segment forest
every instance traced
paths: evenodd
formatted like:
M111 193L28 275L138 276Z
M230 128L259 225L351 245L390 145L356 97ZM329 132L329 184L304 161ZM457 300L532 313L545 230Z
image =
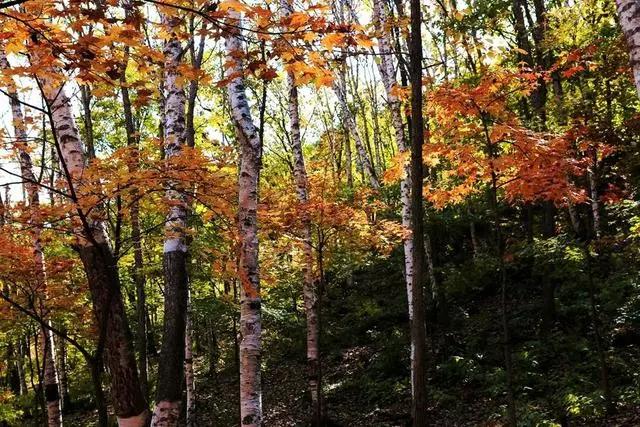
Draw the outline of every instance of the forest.
M629 0L0 0L0 426L198 427L211 426L640 426L640 1Z

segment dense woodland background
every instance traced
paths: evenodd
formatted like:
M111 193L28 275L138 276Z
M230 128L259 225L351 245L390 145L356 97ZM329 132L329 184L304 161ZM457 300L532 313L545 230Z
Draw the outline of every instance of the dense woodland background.
M292 0L256 2L240 0L20 0L0 2L1 215L0 219L0 425L135 426L251 426L640 425L640 285L639 281L640 215L638 192L640 181L640 5L634 0L424 0Z

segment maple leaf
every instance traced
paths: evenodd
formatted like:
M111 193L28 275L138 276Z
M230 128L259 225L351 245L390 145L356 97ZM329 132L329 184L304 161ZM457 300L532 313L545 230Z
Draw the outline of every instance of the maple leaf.
M292 14L291 13L289 24L291 27L298 28L304 25L309 21L309 17L307 14L300 12L296 12Z
M223 11L233 10L239 12L247 12L251 10L248 6L244 4L237 0L224 0L218 4L218 10Z
M321 41L321 45L326 48L326 49L331 50L336 46L343 43L344 41L344 35L342 34L334 33L330 33L323 37Z

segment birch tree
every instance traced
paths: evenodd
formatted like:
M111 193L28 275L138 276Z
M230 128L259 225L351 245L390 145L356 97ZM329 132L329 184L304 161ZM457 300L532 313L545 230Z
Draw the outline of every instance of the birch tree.
M640 97L640 4L635 0L616 0L618 14L620 25L624 34L629 50L630 64L632 69L635 85L638 94Z
M302 267L303 279L303 298L305 307L306 317L307 386L311 397L312 417L312 425L320 426L322 422L322 403L321 372L319 342L319 308L317 290L313 267L314 263L311 222L307 211L303 209L302 228L303 263ZM294 73L290 70L287 74L288 94L289 92L288 105L290 142L293 155L293 170L295 189L299 202L303 205L308 202L308 180L302 146L300 127L298 89ZM282 0L283 15L288 18L294 11L290 0Z
M38 76L37 81L45 99L48 113L53 129L54 141L68 191L76 213L73 222L77 249L87 276L94 312L100 332L99 344L105 347L105 360L110 373L113 404L119 425L123 427L136 427L146 425L148 417L147 403L141 390L132 343L132 338L124 308L117 265L106 230L100 206L94 206L92 215L87 214L82 204L85 186L95 184L86 180L86 157L80 135L72 112L71 101L66 92L64 80L58 80L64 75L61 70L45 61L41 65L42 55L52 56L34 34L31 60L33 66L39 69L46 68L48 72Z
M240 149L240 162L238 215L240 247L238 270L239 280L241 284L240 307L240 405L241 426L262 426L262 399L260 366L261 354L261 302L258 257L258 234L257 213L259 176L261 167L262 145L258 129L253 121L247 97L244 77L243 46L240 29L242 21L239 12L229 9L225 38L227 92L231 109L232 120Z
M10 87L8 91L11 107L15 139L13 143L18 158L23 184L29 207L29 227L33 243L33 261L35 269L37 291L40 296L39 301L41 313L46 322L51 323L48 319L46 303L47 295L47 284L44 255L42 241L43 222L40 212L39 190L38 181L33 171L33 165L29 151L26 127L21 105L15 87ZM42 326L41 331L42 350L44 366L44 392L47 411L47 423L49 427L62 426L62 411L57 372L55 362L54 340L50 329ZM10 67L4 49L0 47L0 69L9 71Z
M156 403L152 419L152 426L176 426L179 418L182 390L188 282L186 265L187 255L186 229L187 223L187 200L179 182L170 180L165 196L169 206L165 224L164 259L165 292L164 305L164 330L159 369ZM169 29L172 38L165 42L164 51L164 145L165 159L170 169L172 160L180 155L185 142L185 106L186 100L184 88L178 81L183 48L176 34L181 21L179 17L163 15L163 22Z
M393 57L392 41L387 26L387 12L382 0L374 0L373 21L377 34L380 59L378 66L385 89L385 93L395 135L396 144L400 153L407 156L409 148L407 143L401 109L401 103L394 89L396 84ZM411 230L411 169L408 160L404 165L404 176L401 181L400 185L402 209L402 224L407 230ZM412 294L413 266L413 240L410 234L403 239L405 275L409 312L409 318L413 317Z

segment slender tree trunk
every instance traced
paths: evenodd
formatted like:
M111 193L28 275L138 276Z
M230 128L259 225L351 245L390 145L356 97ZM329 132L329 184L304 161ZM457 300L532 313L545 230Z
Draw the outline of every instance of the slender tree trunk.
M17 367L19 359L17 352L16 352L12 341L7 342L6 359L6 384L11 392L16 395L21 395L20 384L20 380L18 371Z
M502 342L506 379L507 407L507 422L510 427L516 427L517 423L517 415L514 386L514 378L512 362L507 294L507 275L506 266L504 260L504 241L502 231L498 201L498 178L495 170L491 169L491 185L489 195L489 201L493 222L496 251L499 264L501 300L501 314ZM492 143L489 131L486 113L481 112L484 134L486 141L486 150L487 154L490 159L494 159L498 156L495 150L495 144Z
M25 359L24 350L24 342L21 336L18 341L17 349L18 363L17 362L18 369L18 373L20 381L20 395L25 395L28 391L26 380L26 374L24 368L24 357Z
M47 425L48 423L48 410L47 403L45 398L44 389L44 364L41 365L40 359L39 350L40 349L46 350L42 341L38 339L39 335L38 331L33 331L33 337L34 351L36 371L38 384L35 396L41 408L41 413L43 418L47 419ZM33 378L32 383L33 385Z
M131 223L131 238L133 245L134 261L133 276L136 292L136 351L138 355L138 367L142 391L145 397L149 395L148 378L147 331L146 310L146 298L143 254L139 212L138 191L134 186L131 191L130 219ZM139 169L139 152L138 139L135 135L136 131L131 101L125 79L124 73L121 80L122 85L121 90L125 123L125 129L127 140L127 145L131 150L131 155L128 164L129 173L133 174Z
M152 426L177 426L180 413L180 407L184 370L184 349L187 305L188 279L186 267L187 251L186 233L187 221L187 198L179 182L174 181L169 183L165 196L170 206L165 224L164 259L165 293L164 304L164 331L160 358L156 402L152 420ZM174 34L164 47L165 62L164 77L165 108L164 143L165 159L170 162L180 155L185 142L185 107L186 99L184 89L177 81L179 74L178 67L181 61L182 45ZM163 20L173 31L180 23L178 17L163 16Z
M121 427L135 427L145 425L148 415L147 404L141 391L132 342L132 338L124 308L119 279L117 263L109 243L104 224L101 220L86 215L78 201L83 197L84 187L93 183L83 182L86 160L81 139L73 116L70 100L60 83L47 76L39 80L46 101L54 131L54 139L62 169L78 215L74 225L77 242L77 248L87 276L95 314L100 332L99 346L103 345L105 349L104 356L111 375L111 386L114 409ZM33 55L34 63L38 63L37 55Z
M640 4L635 0L616 0L619 22L625 36L629 50L630 63L632 70L635 84L638 95L640 96Z
M57 360L56 365L58 369L59 377L59 383L60 395L62 403L62 408L65 413L71 408L71 402L68 388L67 369L67 344L66 340L59 336L57 336ZM62 329L64 333L66 331Z
M86 147L86 152L87 158L91 161L96 157L95 150L94 137L93 124L91 112L91 101L92 97L91 88L87 85L81 85L80 88L81 98L83 110L84 134Z
M45 327L41 330L44 364L44 392L47 409L48 426L62 426L62 410L57 372L55 364L55 352L53 336L50 330Z
M355 118L348 105L346 90L346 77L343 71L338 77L333 89L338 99L340 105L341 117L349 132L353 137L358 154L364 170L369 179L372 188L376 189L380 188L380 184L370 159L366 151L365 146L357 128L357 124Z
M407 143L404 124L401 109L401 102L397 97L394 90L396 84L392 52L392 42L387 27L387 14L383 0L375 0L373 21L376 28L380 55L378 65L386 93L386 97L395 133L396 144L401 155L409 154L409 148ZM403 239L405 282L408 304L409 319L412 323L414 313L412 289L413 283L414 266L413 233L407 233ZM411 161L407 158L404 165L404 175L400 184L400 194L402 207L401 214L402 225L407 231L412 230ZM411 363L413 367L415 357L414 353L415 347L411 345Z
M103 390L101 377L102 367L101 361L97 360L86 360L90 370L92 383L94 389L95 401L98 414L98 425L101 427L108 427L109 425L107 405ZM128 425L119 422L120 427Z
M226 33L225 44L228 65L227 74L229 80L227 87L232 117L240 147L239 206L238 216L240 244L239 269L238 273L241 285L240 310L240 391L241 425L259 427L262 423L262 399L260 366L261 354L261 308L260 285L258 265L258 226L257 221L258 191L262 152L262 143L259 132L252 119L245 91L245 84L243 76L244 66L242 59L244 53L240 31L241 21L239 13L230 10L228 21L231 25Z
M302 227L303 263L302 269L303 275L303 297L305 306L307 330L306 344L307 348L307 375L308 387L311 399L312 417L312 425L318 427L322 425L322 413L321 374L319 340L319 312L317 291L313 268L314 260L313 254L311 220L304 206L308 201L309 188L303 152L300 130L298 90L294 73L288 72L289 104L290 138L294 161L293 173L298 200L303 207ZM285 16L289 16L293 10L290 0L283 0L282 4L285 11Z
M196 397L195 393L196 389L195 384L195 376L193 366L193 355L192 350L193 346L192 337L192 317L191 298L189 292L188 296L188 300L186 324L185 335L185 353L184 366L186 390L186 427L192 427L196 426Z
M39 296L39 304L42 317L48 322L48 315L45 305L47 297L47 287L44 255L41 238L43 227L43 222L40 212L40 206L38 190L38 182L33 172L33 167L27 143L26 125L17 92L13 86L8 91L10 98L15 136L14 147L19 159L21 174L24 183L23 185L29 204L29 226L33 244L33 261L35 269L37 292ZM47 408L48 426L62 426L62 414L57 372L55 364L53 338L51 331L42 326L41 334L44 368L44 391ZM0 68L6 70L10 68L4 50L0 50Z
M590 194L593 225L594 237L598 240L601 236L601 226L600 207L598 189L598 181L596 173L596 166L594 165L588 170L588 175ZM594 162L596 161L594 158Z
M420 0L411 0L411 36L409 48L410 58L411 104L412 117L411 126L411 209L412 216L411 227L413 242L413 258L412 295L413 315L411 321L411 342L414 357L412 361L411 374L413 396L412 403L412 417L414 427L422 427L427 425L426 404L426 347L425 312L423 294L424 279L426 270L424 263L425 258L423 216L423 198L422 194L423 178L423 166L422 149L424 141L424 130L422 86L422 48L421 25L422 25Z
M345 125L343 123L343 135L345 150L345 168L346 172L347 186L349 189L353 189L354 180L353 179L353 163L351 146L351 142L350 138L349 133Z

